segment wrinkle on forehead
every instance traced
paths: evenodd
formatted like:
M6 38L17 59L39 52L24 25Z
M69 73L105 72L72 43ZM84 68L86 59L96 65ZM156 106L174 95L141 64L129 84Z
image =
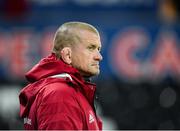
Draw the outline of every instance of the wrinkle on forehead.
M89 42L91 42L91 40L96 41L100 41L100 39L99 35L98 35L95 33L91 31L87 30L80 30L75 32L77 32L77 36L78 34L80 38L85 39Z

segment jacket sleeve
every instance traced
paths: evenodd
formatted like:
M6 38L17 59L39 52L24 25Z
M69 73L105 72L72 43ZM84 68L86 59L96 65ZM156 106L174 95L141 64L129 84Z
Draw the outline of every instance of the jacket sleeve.
M54 130L82 130L83 128L83 117L81 108L79 106L75 96L69 87L66 87L61 89L57 89L56 87L57 85L53 85L55 84L47 86L49 87L47 88L52 90L46 90L44 94L43 92L42 98L40 104L37 109L37 117L38 129L45 130L51 129ZM58 85L59 86L65 86L63 85Z

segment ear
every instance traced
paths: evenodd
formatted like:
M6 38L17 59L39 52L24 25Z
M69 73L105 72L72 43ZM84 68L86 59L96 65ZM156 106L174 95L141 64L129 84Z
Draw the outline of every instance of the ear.
M72 52L70 47L65 47L61 50L60 54L61 52L61 57L64 62L68 64L71 64L72 60L71 59L71 54Z

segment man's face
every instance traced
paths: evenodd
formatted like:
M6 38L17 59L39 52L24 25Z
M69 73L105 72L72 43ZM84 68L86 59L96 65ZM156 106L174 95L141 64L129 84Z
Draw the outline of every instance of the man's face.
M89 76L87 77L93 76L99 74L100 70L99 67L99 63L102 59L102 57L100 53L101 45L100 37L96 34L90 31L84 30L80 30L82 31L78 31L78 35L81 39L81 42L76 44L76 46L72 48L72 66L79 70L80 73L84 76Z

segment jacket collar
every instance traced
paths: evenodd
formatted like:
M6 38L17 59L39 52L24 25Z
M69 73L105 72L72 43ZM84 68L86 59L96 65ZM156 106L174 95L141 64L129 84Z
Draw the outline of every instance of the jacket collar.
M88 100L90 104L93 104L95 91L96 91L96 85L92 83L89 82L91 81L86 81L80 74L78 70L69 65L68 65L61 60L57 59L54 53L52 53L52 54L45 58L44 58L28 72L27 71L26 77L28 81L32 83L39 80L43 78L52 77L69 77L69 78L73 84L77 85L76 88L77 86L80 90Z

